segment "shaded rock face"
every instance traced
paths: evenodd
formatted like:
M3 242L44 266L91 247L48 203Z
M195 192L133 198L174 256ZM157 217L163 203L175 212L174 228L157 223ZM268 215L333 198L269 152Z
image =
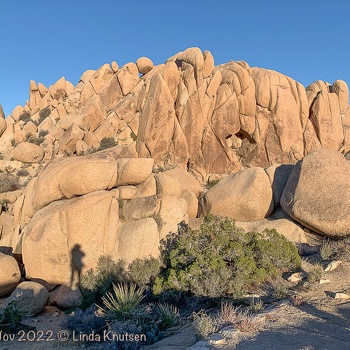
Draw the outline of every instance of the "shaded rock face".
M344 237L350 235L350 166L349 162L338 152L332 150L320 149L309 154L301 161L296 164L292 172L284 189L281 199L281 205L285 212L295 220L305 226L323 235L331 237Z
M329 148L345 153L350 150L350 114L348 85L339 79L332 84L318 81L305 88L295 80L275 71L251 67L244 61L230 62L215 67L213 55L208 51L203 52L195 46L175 55L156 67L148 57L142 57L121 67L115 62L104 65L96 71L90 70L84 73L76 87L63 78L49 88L31 81L29 102L23 107L17 106L12 114L12 118L0 122L0 148L11 148L10 141L26 142L30 122L37 124L37 130L32 126L29 130L37 137L42 130L50 131L42 145L47 161L63 154L80 154L98 147L104 137L114 138L119 144L128 145L136 156L153 158L156 166L163 168L179 165L203 178L211 174L229 174L238 170L245 165L265 167L277 163L295 163L314 150L320 148Z
M33 316L41 312L45 307L48 302L49 298L49 293L46 288L42 285L36 282L27 281L20 283L7 300L7 305L15 300L17 308L27 316Z

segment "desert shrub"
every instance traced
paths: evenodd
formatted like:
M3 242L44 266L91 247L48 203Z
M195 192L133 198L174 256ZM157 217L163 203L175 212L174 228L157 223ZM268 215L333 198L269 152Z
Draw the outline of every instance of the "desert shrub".
M89 334L94 331L99 334L106 325L106 320L102 316L97 314L97 307L93 305L85 310L77 309L65 318L62 325L64 328L70 331L75 331L76 333Z
M28 176L29 174L28 170L26 169L20 169L18 170L16 175L19 177Z
M289 296L287 288L280 280L279 282L275 282L272 287L273 287L272 293L272 297L278 300L282 300L287 298Z
M37 123L38 125L44 120L51 114L51 110L49 106L46 107L39 112L39 118Z
M339 259L346 261L350 261L350 238L348 237L346 238L344 238L335 242L333 242L334 246L334 256L332 256L332 258Z
M108 324L119 323L133 325L144 333L147 339L147 343L153 343L163 336L165 330L179 323L179 313L176 307L169 304L165 304L159 303L155 305L151 303L145 303L145 289L139 288L134 284L130 283L121 283L123 284L113 285L113 292L107 292L102 298L103 307L98 305L99 313L104 316Z
M24 313L18 309L17 305L15 301L14 301L10 303L4 308L0 308L0 331L6 331L13 332L20 324L24 315Z
M264 304L262 300L260 299L256 301L253 299L250 304L249 307L249 308L252 313L256 313L262 311L264 308Z
M179 228L178 234L169 236L163 243L161 253L165 268L160 276L156 278L153 290L156 295L166 290L174 290L188 292L198 296L213 297L233 296L239 297L250 288L278 275L279 271L287 271L300 267L301 260L296 247L289 241L274 230L268 230L261 234L254 232L245 233L242 229L236 227L233 220L207 215L199 230L193 230L185 225Z
M100 141L100 145L98 149L98 151L99 151L116 146L118 144L116 140L112 137L105 137Z
M42 137L37 137L34 135L30 134L28 135L27 136L27 142L34 144L39 146L40 145L44 142L44 138Z
M44 138L47 134L48 136L49 131L47 130L41 130L38 135L39 138Z
M216 332L219 328L220 323L219 323L217 319L209 315L203 310L200 311L192 314L193 320L193 324L195 331L195 332L197 339L207 339L209 335Z
M110 256L101 256L98 261L96 269L91 269L86 272L82 277L80 283L80 287L83 297L83 307L87 307L94 303L100 302L101 297L107 292L112 289L112 284L125 281L126 278L125 273L125 265L123 261L117 261L112 260Z
M335 244L331 241L327 239L323 241L320 248L320 253L322 260L327 260L329 259L333 256L336 244Z
M134 260L128 267L128 274L132 282L133 282L140 287L146 288L147 286L151 285L160 272L161 263L160 260L153 257L148 258Z
M6 173L0 173L0 193L1 193L18 190L17 189L19 188L18 178L14 175L11 173L4 172Z
M324 271L323 266L319 263L313 263L315 264L311 264L311 265L308 269L307 274L307 278L308 282L312 283L319 282L321 279L323 275Z
M31 116L29 112L27 111L23 111L23 113L19 116L18 121L24 121L25 124L31 120L30 116L31 118Z

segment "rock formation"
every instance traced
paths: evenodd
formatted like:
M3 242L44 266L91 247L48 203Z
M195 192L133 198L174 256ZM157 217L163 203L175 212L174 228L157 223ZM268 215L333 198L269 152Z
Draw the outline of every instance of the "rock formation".
M332 237L349 237L349 163L344 156L350 149L350 118L349 91L345 81L338 80L332 84L318 81L305 88L293 79L275 71L250 67L244 60L215 66L211 52L189 47L156 67L148 57L142 57L121 67L115 62L84 72L76 86L62 78L48 88L31 80L29 98L24 107L18 105L6 119L0 106L0 183L2 190L0 196L0 272L11 265L14 275L0 275L0 295L11 293L21 279L12 254L25 266L26 278L43 283L48 289L57 284L62 285L54 298L56 304L68 307L79 301L81 296L76 288L81 274L95 267L101 255L128 262L138 258L159 256L159 242L183 222L196 226L199 216L209 213L234 219L243 227L260 231L274 227L295 243L306 243L305 227L321 235ZM205 185L219 182L207 191Z
M136 156L153 158L157 167L180 165L205 180L210 174L230 174L248 165L265 167L277 163L295 163L317 148L330 148L345 153L350 150L350 119L349 92L346 82L338 80L332 84L318 81L305 88L300 83L280 73L260 68L252 68L244 61L231 62L215 67L213 57L209 51L201 52L200 48L189 48L169 58L164 64L154 66L150 58L142 57L121 67L114 62L111 67L108 63L97 70L89 70L84 73L75 87L63 78L48 88L31 80L29 98L24 107L18 106L5 121L0 115L0 152L7 153L13 145L28 141L36 143L44 150L45 160L50 160L58 156L85 153L98 148L103 138L112 138L121 145L127 145Z

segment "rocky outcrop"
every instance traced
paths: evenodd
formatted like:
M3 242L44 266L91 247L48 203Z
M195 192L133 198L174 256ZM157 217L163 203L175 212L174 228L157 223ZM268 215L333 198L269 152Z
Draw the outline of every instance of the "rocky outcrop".
M288 180L281 199L281 205L286 213L298 222L314 231L326 236L333 237L344 237L350 235L350 214L349 210L350 204L350 180L349 176L350 172L350 165L340 153L334 150L320 149L309 154L301 161L296 164Z
M28 138L28 124L35 123L38 129L30 128L36 138L42 130L49 130L49 136L45 136L45 156L48 160L63 154L81 154L96 149L104 138L111 138L120 144L127 145L139 157L154 158L156 167L163 168L179 166L204 179L213 174L230 174L247 165L265 167L278 163L295 163L314 150L320 148L329 148L345 153L350 150L350 114L348 85L339 79L332 84L318 81L305 88L295 80L275 71L259 68L252 68L244 61L230 62L215 67L213 55L208 51L203 52L198 48L189 48L169 58L164 64L155 66L148 57L140 57L135 63L131 62L119 67L117 63L105 64L97 70L88 70L81 77L76 87L63 78L48 88L31 80L29 102L23 107L16 107L6 125L0 125L3 134L0 138L0 146L9 147L10 141L25 142Z

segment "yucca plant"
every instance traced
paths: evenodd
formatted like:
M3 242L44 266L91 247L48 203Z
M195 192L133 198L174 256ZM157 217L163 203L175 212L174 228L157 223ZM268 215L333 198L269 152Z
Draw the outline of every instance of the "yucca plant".
M138 309L140 304L144 297L144 288L138 288L133 284L122 283L122 284L113 285L113 292L108 292L102 297L102 301L104 305L104 308L100 306L96 305L99 309L102 314L108 319L112 320L120 320L125 321L133 317Z
M165 329L170 328L176 326L179 322L179 312L176 306L170 304L164 303L159 303L155 305L155 310L161 321L159 327L164 330Z

